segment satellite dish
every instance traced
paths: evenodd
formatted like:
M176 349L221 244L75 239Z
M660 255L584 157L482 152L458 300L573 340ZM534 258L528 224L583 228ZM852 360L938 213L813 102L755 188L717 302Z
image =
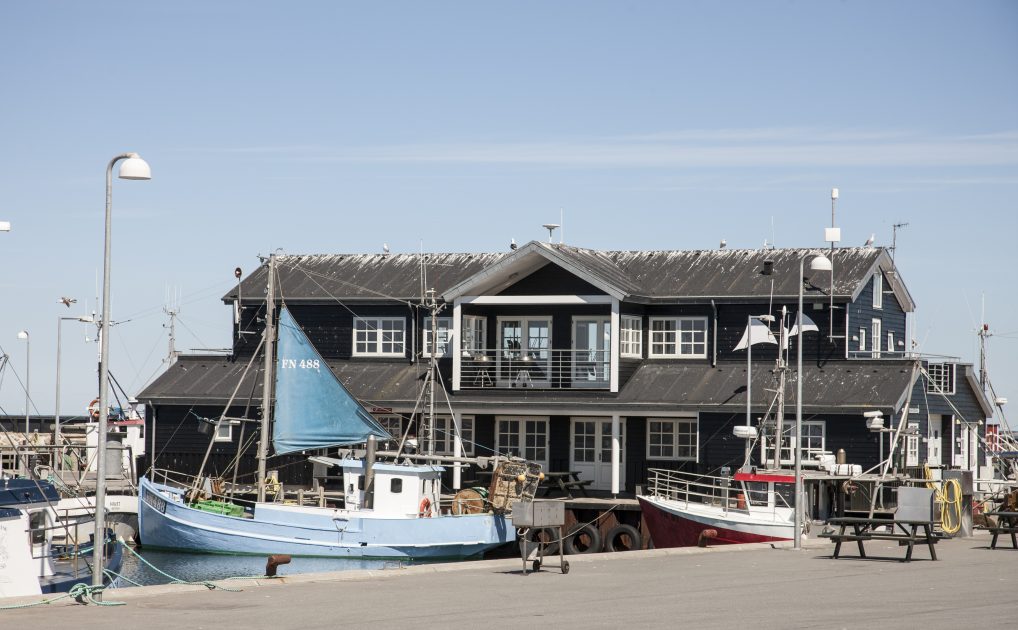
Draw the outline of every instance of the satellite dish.
M549 223L547 224L543 224L542 228L543 227L549 231L549 243L553 243L553 236L554 230L559 228L561 224L555 224Z

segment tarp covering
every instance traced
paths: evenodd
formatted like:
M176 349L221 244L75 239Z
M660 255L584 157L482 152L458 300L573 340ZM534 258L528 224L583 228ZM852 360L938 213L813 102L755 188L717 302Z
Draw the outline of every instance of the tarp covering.
M287 308L283 308L279 319L276 364L276 382L273 445L277 454L313 449L362 443L371 435L384 439L393 439L349 392L333 373L292 317Z

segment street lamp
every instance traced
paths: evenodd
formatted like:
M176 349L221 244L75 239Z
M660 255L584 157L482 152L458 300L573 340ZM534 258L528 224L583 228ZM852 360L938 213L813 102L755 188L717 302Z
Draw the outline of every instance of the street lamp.
M30 430L30 336L27 330L22 330L17 335L18 339L25 340L26 344L26 366L25 389L25 436L27 441Z
M115 164L123 159L119 174L120 179L147 180L151 179L150 166L136 153L123 153L111 159L106 170L106 193L102 312L100 342L100 378L97 456L97 468L95 502L95 529L92 572L92 584L96 587L103 586L105 534L105 497L106 491L105 468L108 413L109 361L109 327L111 315L110 303L111 219L112 184L112 172ZM92 596L101 600L101 590Z
M64 321L76 321L86 323L94 323L94 318L90 316L64 317L58 315L57 320L56 368L55 366L56 376L55 409L54 414L55 427L54 430L54 445L58 450L53 453L56 460L56 468L58 471L62 469L62 462L63 458L59 450L61 438L60 394L61 376L61 323Z
M802 370L803 322L804 262L812 253L806 253L800 260L798 294L798 311L796 317L796 330L799 338L797 342L797 377L796 416L794 436L794 460L795 486L794 509L795 514L794 545L794 550L801 550L801 532L803 524L802 501L803 484L801 474L802 397L802 390L803 374ZM811 260L810 269L814 271L832 271L833 267L831 260L819 253Z

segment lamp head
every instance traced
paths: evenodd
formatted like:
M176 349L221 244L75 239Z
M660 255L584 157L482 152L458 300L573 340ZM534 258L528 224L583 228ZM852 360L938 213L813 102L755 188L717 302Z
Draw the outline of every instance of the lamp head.
M27 330L23 330L18 332L17 337L19 339L25 340L29 339L29 334Z
M818 255L810 261L810 269L814 271L831 271L833 268L832 262L824 255Z
M123 179L140 180L151 180L151 171L148 163L144 160L136 153L131 153L129 158L123 161L120 167L119 178Z

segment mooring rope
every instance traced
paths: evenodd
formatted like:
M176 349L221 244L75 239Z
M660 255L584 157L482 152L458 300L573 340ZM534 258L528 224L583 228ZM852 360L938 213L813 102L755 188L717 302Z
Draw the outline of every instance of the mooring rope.
M207 580L193 581L189 581L178 578L167 573L156 567L127 545L126 542L120 541L125 548L145 565L157 573L169 579L170 584L202 585L211 590L218 589L230 592L242 592L243 589L235 589L226 587Z

